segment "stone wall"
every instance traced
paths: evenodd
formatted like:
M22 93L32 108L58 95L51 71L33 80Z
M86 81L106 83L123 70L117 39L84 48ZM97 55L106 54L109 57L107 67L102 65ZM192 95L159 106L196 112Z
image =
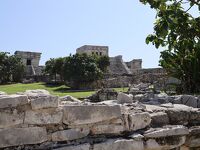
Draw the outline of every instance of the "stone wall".
M115 74L120 75L127 74L131 74L131 72L129 68L128 68L126 64L123 60L121 55L114 57L110 57L110 66L108 68L109 72L111 75Z
M41 53L33 52L21 51L17 51L16 50L15 55L21 58L24 65L27 66L27 59L31 61L31 65L35 67L38 67L39 66L40 56L41 58Z
M47 91L38 90L36 91L29 91L16 95L5 95L5 93L1 93L0 100L0 149L11 150L19 150L23 149L28 150L32 149L43 150L47 149L64 150L148 150L160 150L179 149L183 150L196 149L200 146L200 118L200 109L189 107L184 105L176 104L169 106L166 105L162 106L145 105L137 103L116 103L108 101L104 102L96 103L73 101L64 101L55 96L50 95ZM127 98L122 95L120 99L124 100Z
M109 50L108 46L101 46L87 45L83 45L85 46L81 46L80 48L77 48L76 53L82 54L83 53L90 54L88 55L96 54L94 55L104 56L102 55L108 56L109 55L108 52L108 48Z
M23 65L24 63L25 69L25 73L26 77L35 76L42 75L42 69L44 69L44 66L39 66L39 62L41 57L41 53L36 52L20 51L16 51L15 54L17 56L20 58L21 58Z
M128 62L126 62L127 65L131 72L133 73L139 69L142 69L142 59L133 59L132 61Z

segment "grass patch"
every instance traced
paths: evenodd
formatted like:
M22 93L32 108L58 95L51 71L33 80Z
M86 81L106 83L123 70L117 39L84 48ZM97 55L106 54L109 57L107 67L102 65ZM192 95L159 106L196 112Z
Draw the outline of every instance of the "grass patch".
M18 92L25 92L27 90L44 89L48 91L53 95L61 96L70 95L77 98L81 98L89 96L96 92L95 90L81 91L79 91L71 90L70 87L68 87L64 85L54 85L42 83L40 81L40 83L22 84L21 83L15 84L4 85L0 85L0 91L6 92L8 94L14 94ZM114 88L115 90L125 92L129 89L127 88Z

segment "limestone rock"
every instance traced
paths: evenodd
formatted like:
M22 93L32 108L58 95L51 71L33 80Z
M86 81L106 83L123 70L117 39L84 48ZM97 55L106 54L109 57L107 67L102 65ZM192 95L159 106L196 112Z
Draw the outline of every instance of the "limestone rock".
M169 124L169 120L168 115L164 112L157 112L150 114L151 116L152 122L151 120L151 125L154 127L158 127Z
M156 105L151 105L145 104L146 110L149 112L156 112L163 111L167 110L167 108L158 106Z
M138 133L135 133L129 136L129 137L135 140L143 140L144 136Z
M109 124L111 125L97 125L93 126L91 130L91 134L120 134L125 130L123 125Z
M72 102L81 103L81 101L76 98L73 97L69 95L67 95L59 98L61 99L59 100L64 101L68 101Z
M34 97L39 96L50 95L50 93L46 90L42 89L38 89L36 90L27 90L23 93L26 95L31 98Z
M176 124L180 124L187 125L190 118L190 113L192 109L193 108L180 104L174 104L174 107L173 108L169 108L165 111L168 115L170 123L170 124L174 125Z
M186 137L184 136L180 136L182 137L171 137L160 139L150 139L145 142L145 150L169 150L180 147L180 146L184 144Z
M36 144L41 143L47 141L47 133L45 128L39 127L31 127L29 128L14 128L4 129L0 129L0 148L8 147L13 146L23 145L32 144Z
M123 139L120 139L116 140L109 140L103 143L95 144L94 145L93 150L144 150L144 146L143 141L139 140L140 141L136 140L132 140L134 139L129 140Z
M33 110L39 109L52 108L57 108L58 106L58 97L56 96L51 96L45 95L47 96L43 96L35 97L35 98L31 100L31 106Z
M12 127L16 125L23 124L24 117L24 113L18 113L17 110L12 111L14 112L0 112L0 128L3 128Z
M33 111L26 111L25 116L25 121L23 121L27 124L37 125L52 124L58 124L62 122L63 112L59 109L55 110L53 109L54 110L49 110Z
M23 95L0 95L0 108L16 107L19 106L23 105L28 104L28 100L27 96Z
M180 96L175 96L174 100L171 101L172 103L177 104L181 104L195 108L196 108L200 107L198 105L199 101L198 98L192 95L178 95Z
M68 146L60 148L54 149L55 150L90 150L90 144L81 144L83 145L72 146Z
M189 129L190 134L188 135L186 140L185 145L192 148L199 147L200 147L200 126L195 126L197 127L193 127Z
M60 131L54 132L52 135L52 141L67 141L79 139L85 137L89 134L89 129L79 128L75 129L72 129Z
M162 128L160 128L150 129L150 130L145 132L144 137L147 138L157 138L164 137L173 136L177 136L188 135L189 133L189 132L188 128L185 127L181 125L176 126L176 125L174 126L166 126Z
M63 106L64 114L63 119L63 123L67 124L71 126L74 126L88 124L92 124L104 121L108 121L112 119L120 118L121 116L121 111L119 106L117 105L113 106L95 105L83 105L79 106Z
M118 103L121 104L128 103L132 103L133 101L133 95L132 94L128 94L122 93L120 92L117 97Z
M131 114L129 114L128 119L129 122L127 123L129 126L129 130L134 131L145 128L146 127L149 125L150 125L151 121L151 118L149 113L145 112L141 113Z

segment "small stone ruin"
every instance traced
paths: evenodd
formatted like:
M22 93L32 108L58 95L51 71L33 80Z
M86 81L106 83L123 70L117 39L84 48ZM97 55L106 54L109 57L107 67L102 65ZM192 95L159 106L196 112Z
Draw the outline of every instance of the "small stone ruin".
M11 150L96 150L191 150L198 150L200 147L200 109L181 104L169 103L165 103L157 105L152 105L135 100L134 96L130 94L119 93L116 100L100 101L102 102L93 103L86 101L80 101L70 96L66 96L61 98L51 95L46 90L34 90L12 95L6 95L3 91L0 95L0 149ZM178 101L176 98L174 100L189 105L189 97L185 102L185 98L181 97ZM197 96L196 98L197 106L199 101Z

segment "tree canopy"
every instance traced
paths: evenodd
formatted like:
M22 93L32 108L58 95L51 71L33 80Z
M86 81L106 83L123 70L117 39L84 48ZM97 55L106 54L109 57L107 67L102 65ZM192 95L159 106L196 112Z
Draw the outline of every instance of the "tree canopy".
M0 83L16 82L20 82L24 74L25 68L25 67L22 62L21 59L14 55L9 55L9 53L1 52L0 53Z
M104 73L107 71L107 68L110 63L109 62L109 58L106 56L101 56L82 54L74 54L76 55L71 55L67 57L59 58L52 58L46 62L45 72L52 76L56 79L56 75L59 75L61 80L65 82L65 83L69 83L72 88L79 89L82 84L83 86L98 80L102 78Z
M181 91L184 92L192 93L196 92L200 92L200 19L199 15L200 9L200 0L139 0L144 4L149 4L151 8L156 10L156 20L154 26L154 33L149 35L146 39L146 43L148 44L151 42L156 48L163 47L163 51L161 53L160 65L169 73L169 75L177 78L181 80ZM196 11L197 17L196 17L189 11L192 9Z

